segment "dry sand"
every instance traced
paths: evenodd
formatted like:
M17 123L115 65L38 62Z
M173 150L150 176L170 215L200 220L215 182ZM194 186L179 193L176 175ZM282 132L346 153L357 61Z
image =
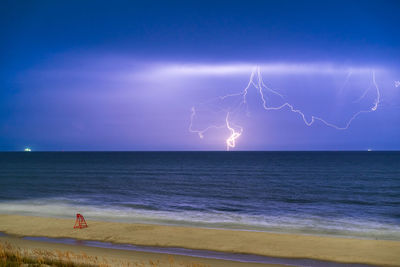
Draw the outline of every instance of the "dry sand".
M177 247L237 253L244 253L287 258L306 258L351 263L361 263L385 266L400 266L400 241L357 239L321 236L271 233L261 232L211 229L186 227L106 222L87 220L90 228L82 229L73 229L74 218L68 219L51 218L11 215L0 215L0 231L13 235L24 236L43 236L57 238L70 238L150 246Z

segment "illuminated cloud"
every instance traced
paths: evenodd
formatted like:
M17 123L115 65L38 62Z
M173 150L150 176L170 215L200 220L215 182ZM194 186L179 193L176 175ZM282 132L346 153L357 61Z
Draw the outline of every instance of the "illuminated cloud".
M372 70L377 71L383 70L381 67L373 66L351 66L337 65L330 63L263 63L259 64L255 63L241 63L205 64L198 63L190 64L164 63L165 64L157 63L152 68L147 70L154 74L162 76L202 76L213 75L218 76L225 75L248 74L252 72L255 67L260 67L264 73L269 74L325 74L346 73L350 72L355 73L367 73Z

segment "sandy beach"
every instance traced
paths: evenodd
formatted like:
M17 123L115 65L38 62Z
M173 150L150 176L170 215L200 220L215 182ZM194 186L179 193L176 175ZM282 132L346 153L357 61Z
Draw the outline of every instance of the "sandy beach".
M185 266L208 267L221 267L225 266L240 267L248 266L251 267L259 267L264 266L275 267L284 266L280 265L255 263L246 263L223 260L177 255L170 255L166 254L124 250L73 245L51 243L28 240L22 240L21 238L10 236L0 236L0 245L9 244L20 249L20 250L34 252L35 250L51 252L58 254L67 255L68 259L78 263L89 263L93 264L95 258L100 266L140 266L175 267Z
M0 231L11 235L22 236L39 236L57 238L69 238L148 246L175 247L236 253L243 253L276 257L291 258L305 258L348 263L360 263L384 266L400 266L400 241L358 239L307 235L284 234L260 232L227 230L185 227L123 223L93 221L88 219L89 228L83 229L73 229L74 218L69 219L37 217L13 215L0 215Z

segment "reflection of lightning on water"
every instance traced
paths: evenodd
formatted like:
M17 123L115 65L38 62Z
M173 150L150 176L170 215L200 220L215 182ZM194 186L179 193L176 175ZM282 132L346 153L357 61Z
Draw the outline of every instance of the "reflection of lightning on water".
M229 130L230 135L226 140L226 147L228 151L236 146L236 140L240 137L243 132L243 128L233 124L230 118L233 110L237 110L243 106L247 105L247 96L249 88L253 85L258 91L265 110L280 110L286 107L292 112L299 114L306 126L310 126L318 120L327 126L339 130L345 130L349 128L354 119L363 113L368 113L376 111L380 102L380 89L376 83L374 70L372 73L372 83L376 90L376 97L371 108L366 110L357 111L342 127L329 122L320 117L312 116L310 120L308 120L303 112L299 109L295 109L293 105L287 102L277 106L268 105L268 102L266 97L264 91L271 93L283 99L281 94L265 85L261 75L260 67L256 67L252 72L248 83L244 90L239 93L226 95L218 98L221 100L227 99L233 97L241 97L241 100L234 109L222 109L226 114L225 119L225 123L220 125L211 125L203 129L194 129L193 125L193 121L196 115L196 111L195 107L192 107L191 112L191 118L189 127L189 131L198 134L200 138L204 138L204 133L211 129L216 128L216 129L225 128ZM364 92L362 96L357 101L357 102L364 98L367 92ZM396 80L396 87L400 86L400 82ZM351 72L346 79L346 83L351 74Z

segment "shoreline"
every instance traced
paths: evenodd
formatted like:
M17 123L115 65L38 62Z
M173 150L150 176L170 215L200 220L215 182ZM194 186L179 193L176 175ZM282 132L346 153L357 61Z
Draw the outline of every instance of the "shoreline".
M171 226L108 222L104 222L87 220L89 227L85 229L73 229L75 218L67 219L40 217L13 215L0 214L0 231L10 235L58 238L70 238L80 240L87 240L144 246L184 248L196 250L204 250L231 253L250 254L271 257L294 259L311 259L343 263L353 263L386 266L400 266L400 242L389 240L375 240L307 235L258 232Z

